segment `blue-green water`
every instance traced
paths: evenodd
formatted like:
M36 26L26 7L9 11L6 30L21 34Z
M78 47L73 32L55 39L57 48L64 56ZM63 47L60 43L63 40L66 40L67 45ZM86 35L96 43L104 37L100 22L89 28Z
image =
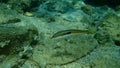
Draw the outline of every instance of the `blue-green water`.
M118 0L112 0L114 1L108 0L0 0L0 68L119 68L120 66L120 12L120 1Z

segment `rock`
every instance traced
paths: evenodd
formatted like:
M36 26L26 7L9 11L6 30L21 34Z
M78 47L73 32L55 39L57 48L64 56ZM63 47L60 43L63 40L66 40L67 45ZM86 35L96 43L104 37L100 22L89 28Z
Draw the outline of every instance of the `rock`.
M40 68L39 64L33 60L31 59L21 59L21 57L16 55L10 55L9 57L8 55L2 63L1 65L0 63L0 68Z
M21 67L24 68L40 68L39 64L35 61L31 59L28 59L28 61L27 59Z
M96 6L100 6L107 5L114 8L120 4L120 0L85 0L84 2L88 4L90 4Z
M82 5L81 10L84 10L82 11L89 15L92 15L93 14L93 10L92 6L86 5L88 6L83 6Z
M104 19L99 27L98 26L98 31L95 36L98 40L100 44L101 43L112 42L113 41L117 43L117 41L119 45L118 39L120 42L120 35L119 37L120 31L119 32L120 28L120 17L113 13L109 13L102 19Z
M35 49L33 53L33 60L37 61L38 62L42 65L43 64L42 62L43 60L44 64L57 65L63 65L68 63L68 64L72 62L74 62L79 59L87 55L93 51L98 45L97 41L91 36L83 35L72 35L74 36L70 36L65 38L57 39L52 39L54 40L49 39L48 43L46 40L46 43L43 43L46 45L42 46L44 45L39 45L35 47ZM41 57L41 59L38 58ZM89 41L88 39L89 37Z
M0 63L4 61L6 58L6 56L4 55L0 55Z
M13 23L21 22L21 18L20 20L18 14L15 10L11 10L8 6L7 4L0 3L0 24L4 24Z
M16 0L12 1L14 0L10 0L6 3L10 5L10 8L15 10L19 12L27 12L31 10L33 9L31 8L34 8L38 6L40 5L38 4L40 4L45 0L40 1L42 0L21 0L17 1L19 0ZM18 3L19 3L19 4L18 5Z
M28 59L29 60L24 59L21 59L20 56L14 55L9 55L11 56L7 56L6 58L2 63L1 65L0 63L0 68L26 68L26 66L29 68L38 68L40 67L36 67L39 65L37 63ZM36 65L37 66L35 66L35 65Z
M12 54L16 54L17 52L17 55L20 51L24 51L24 49L22 49L26 46L28 46L33 45L31 43L36 39L34 39L38 34L37 29L36 29L33 27L27 27L27 28L24 26L15 27L17 26L6 24L8 25L0 25L0 44L1 42L0 48L1 46L0 50L0 54L6 54L4 55Z
M19 58L21 57L14 55L11 56L7 56L4 61L0 64L0 68L13 68L16 67L14 68L18 67L17 68L21 66L25 61L25 60Z

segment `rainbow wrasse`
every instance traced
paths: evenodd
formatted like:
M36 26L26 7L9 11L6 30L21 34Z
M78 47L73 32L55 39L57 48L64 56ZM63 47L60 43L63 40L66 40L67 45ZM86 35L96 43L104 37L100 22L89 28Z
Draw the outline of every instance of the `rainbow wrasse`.
M95 32L91 30L85 30L73 29L68 29L70 30L65 30L59 31L52 36L52 38L54 38L66 35L73 34L82 33L89 34L93 34Z

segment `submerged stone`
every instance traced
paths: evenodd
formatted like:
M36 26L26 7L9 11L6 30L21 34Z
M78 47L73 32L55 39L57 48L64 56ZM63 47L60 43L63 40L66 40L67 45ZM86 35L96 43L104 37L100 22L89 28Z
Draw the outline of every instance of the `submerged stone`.
M0 54L6 54L4 55L12 54L16 54L17 52L17 54L22 51L24 51L23 47L24 49L24 47L29 45L29 46L33 44L30 44L34 41L34 37L38 35L37 29L33 28L28 28L30 27L27 28L24 26L17 27L13 25L12 26L8 25L0 25L0 44L1 42L0 48L1 46L0 50Z
M96 6L101 6L108 5L109 7L113 7L113 8L119 5L120 5L120 0L85 0L84 2L88 4L90 4Z

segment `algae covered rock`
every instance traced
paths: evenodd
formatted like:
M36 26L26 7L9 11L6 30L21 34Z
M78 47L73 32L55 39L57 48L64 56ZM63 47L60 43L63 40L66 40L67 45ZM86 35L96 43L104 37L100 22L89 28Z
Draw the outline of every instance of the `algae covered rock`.
M50 41L46 41L46 43L36 46L35 49L33 53L33 60L34 60L41 64L42 65L46 64L46 65L50 66L48 65L62 65L71 63L76 61L86 56L87 55L89 55L98 45L97 41L90 35L91 36L87 35L72 35L74 36L70 36L58 39L47 39ZM41 59L38 58L41 57Z
M104 19L101 24L98 28L98 31L95 36L99 41L99 43L101 43L112 42L112 41L117 42L119 40L120 42L120 36L119 38L120 30L120 17L113 13L109 13L111 14L107 14L104 18ZM117 41L115 41L115 40L116 40Z
M24 68L40 68L39 64L35 61L31 59L28 59L28 61L27 59L21 67Z
M100 6L107 5L111 7L115 7L119 5L120 5L120 0L85 0L84 2L88 4L90 4L96 6Z
M20 20L18 15L19 15L17 11L13 10L11 10L7 4L1 3L0 4L0 24L4 24L13 23L17 23L22 21Z
M1 65L0 63L0 68L40 68L40 66L38 65L39 64L34 61L30 59L25 60L27 59L21 59L20 56L12 55L13 56L8 56L4 61Z
M32 10L31 9L36 7L44 1L46 0L9 0L5 3L9 5L10 9L13 9L19 12L24 12Z
M20 67L20 65L24 62L26 61L24 59L20 59L20 57L18 56L12 55L14 56L10 56L6 57L4 61L0 64L0 68L13 68Z
M0 49L0 54L8 55L9 54L18 54L20 52L25 52L25 51L24 47L29 46L31 46L33 41L35 40L35 38L38 34L37 29L34 27L30 28L32 27L27 27L26 29L26 26L19 26L19 27L14 25L10 25L9 24L5 25L0 25L0 44L1 42Z

